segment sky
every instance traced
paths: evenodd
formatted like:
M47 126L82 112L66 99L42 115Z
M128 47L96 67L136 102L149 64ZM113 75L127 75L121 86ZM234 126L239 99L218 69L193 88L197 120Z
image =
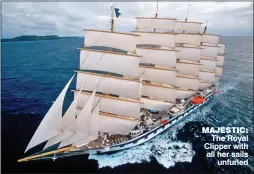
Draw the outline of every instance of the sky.
M109 30L110 28L111 2L2 2L2 38L10 38L22 35L47 35L70 36L84 36L84 32L83 29L96 29ZM188 4L190 4L190 7L188 17L188 21L203 22L202 29L208 19L207 33L218 34L224 36L253 36L253 2L159 2L158 17L162 17L175 18L179 20L185 20L187 14ZM136 24L135 17L154 17L156 9L156 2L114 2L115 6L120 9L121 16L115 20L115 31L124 32L129 32L135 30Z

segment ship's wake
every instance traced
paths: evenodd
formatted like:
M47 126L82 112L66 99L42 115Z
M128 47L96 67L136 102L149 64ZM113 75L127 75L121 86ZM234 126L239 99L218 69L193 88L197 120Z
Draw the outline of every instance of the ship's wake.
M178 141L176 136L179 129L183 127L185 123L184 122L192 120L193 119L185 119L185 121L178 124L171 129L166 132L143 144L135 147L118 152L111 154L89 155L89 159L93 159L98 161L99 168L108 167L114 168L115 167L126 164L143 163L150 162L152 158L156 159L158 163L166 168L173 167L176 162L191 162L194 155L195 155L195 151L193 151L191 143L187 143Z
M165 167L168 168L175 165L176 162L191 162L192 158L193 157L195 153L192 149L191 144L176 141L176 142L165 139L163 139L159 137L156 138L142 145L108 155L109 154L97 155L91 155L90 154L89 159L94 159L98 161L99 168L108 167L114 168L114 167L126 164L143 163L150 162L153 156L159 163Z

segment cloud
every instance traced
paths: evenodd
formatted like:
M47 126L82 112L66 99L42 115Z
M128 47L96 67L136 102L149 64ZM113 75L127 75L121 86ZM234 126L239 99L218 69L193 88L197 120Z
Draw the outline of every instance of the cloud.
M110 26L110 14L111 16L110 2L19 2L2 2L2 37L13 37L21 35L27 35L31 34L42 35L55 34L61 36L83 36L83 30L84 28L109 30ZM253 2L191 2L188 18L189 21L200 21L204 23L208 20L208 33L217 33L221 35L252 35L253 25ZM120 18L116 19L115 30L127 32L135 29L135 16L154 16L156 8L156 2L113 2L120 10L121 14ZM180 2L159 2L159 17L172 17L181 20L185 20L187 12L188 3Z

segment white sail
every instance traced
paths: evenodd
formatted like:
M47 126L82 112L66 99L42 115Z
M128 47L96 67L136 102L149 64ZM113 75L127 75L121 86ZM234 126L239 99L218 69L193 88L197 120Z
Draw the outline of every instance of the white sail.
M139 29L158 29L169 30L173 30L174 28L174 20L176 19L166 18L157 18L137 17L136 27L137 31Z
M106 114L100 113L98 124L100 133L101 132L106 132L111 134L115 134L128 135L133 128L138 124L138 120L124 119L116 115L117 116L112 115L111 117L110 114Z
M199 62L200 60L201 53L201 49L200 48L186 47L175 47L176 50L179 50L179 52L176 52L177 58L187 60L196 61L194 62Z
M188 44L196 46L200 46L200 44L201 38L199 34L182 33L181 33L180 33L174 37L176 38L175 42L178 43Z
M201 90L207 89L210 85L211 87L211 83L203 82L200 81L199 84L199 89L203 89Z
M99 124L98 126L99 118L99 110L100 104L99 102L93 111L91 116L90 123L88 126L89 132L89 136L74 143L75 146L78 147L83 146L87 144L92 141L96 140L98 138Z
M83 72L78 71L76 89L80 89L82 85L83 87L84 85L84 90L92 91L97 88L97 91L119 95L123 97L127 97L136 99L139 98L139 84L140 82L136 80L131 80L120 77L110 76L99 74Z
M190 75L193 76L198 77L199 75L200 68L200 64L195 63L181 62L177 62L176 67L176 71L182 74Z
M195 94L196 93L198 92L196 91L186 90L182 90L178 89L180 90L176 90L176 98L178 98L183 99L188 98Z
M214 82L215 80L215 72L205 71L200 71L199 76L199 78L205 81Z
M172 103L163 101L157 100L146 98L141 98L141 101L144 103L140 106L143 108L149 109L151 110L164 111L170 108L175 104Z
M177 76L176 83L176 87L182 88L189 89L197 90L199 86L199 79L197 78L193 78L181 76Z
M96 46L101 46L114 48L130 52L135 53L137 40L138 35L126 33L114 32L107 31L93 30L86 30L85 33L85 41L84 43L85 47Z
M171 48L175 47L175 34L169 33L151 32L146 32L136 31L133 33L140 35L140 36L137 40L137 44L143 44L158 45Z
M75 126L76 126L75 122L76 118L76 114L77 100L74 100L66 112L62 120L61 121L62 125L61 126L62 130L61 131L58 135L53 137L47 141L46 146L45 144L44 149L60 142L73 134L74 134L75 130Z
M179 21L175 21L174 26L174 30L177 31L183 31L191 33L198 33L200 32L201 24L203 23L195 22L189 22Z
M162 83L174 86L176 82L176 71L174 70L168 70L158 69L150 67L146 68L142 67L141 69L140 67L140 77L142 73L143 75L143 79L145 80L154 81L152 82Z
M223 56L217 56L217 60L218 60L216 63L216 65L223 66L224 65L224 61L225 57Z
M114 53L110 52L93 50L82 49L80 52L80 70L94 70L105 71L120 74L126 76L133 77L137 77L139 62L140 56L130 55L118 53Z
M140 115L140 101L135 101L128 99L109 96L104 95L96 94L93 105L93 109L95 107L98 102L100 102L100 111L114 114L130 117L130 116L134 118L139 119ZM82 91L80 98L79 96L77 107L82 108L83 108L84 104L89 100L91 93L83 92ZM75 92L75 98L78 96L77 92Z
M26 151L55 136L61 132L61 128L62 110L64 98L71 82L73 79L75 75L75 73L66 85L60 94L47 113L44 117L42 121L34 134L27 147L25 151L26 153Z
M138 55L144 56L142 57L144 58L140 59L140 63L149 63L153 64L167 67L172 68L174 68L176 65L176 51L173 50L159 49L141 48L139 46L136 51Z
M53 138L49 139L44 147L44 149L58 143L67 138L75 133L76 127L76 119L77 115L76 111L78 98L80 97L80 95L81 89L77 94L75 98L71 104L62 118L61 123L61 134L60 132L57 136L51 137ZM84 103L82 107L86 104Z
M144 96L153 97L154 99L167 101L170 102L175 103L175 94L176 90L173 88L156 85L148 84L143 83L142 91L142 95Z
M219 35L204 34L202 34L201 37L201 41L202 43L206 43L216 45L219 43Z
M219 49L218 47L218 53L219 55L223 55L225 52L225 45L223 44L218 44Z
M87 102L81 111L82 112L78 113L78 116L76 120L75 131L75 133L69 137L63 140L60 144L58 148L60 148L74 143L89 136L89 126L91 123L92 108L96 91L95 89Z
M216 76L221 76L223 72L223 67L218 67L217 65L215 72Z
M202 64L201 67L205 69L207 69L213 71L215 70L217 61L216 60L208 59L201 59L200 62Z
M201 48L203 48L201 51L201 56L205 57L216 58L218 53L218 47L215 46L201 45Z

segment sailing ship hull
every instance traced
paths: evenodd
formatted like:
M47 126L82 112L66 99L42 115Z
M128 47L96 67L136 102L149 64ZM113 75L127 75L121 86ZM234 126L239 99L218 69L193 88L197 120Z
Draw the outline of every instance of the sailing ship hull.
M178 116L175 117L171 119L166 123L154 128L151 130L137 137L126 142L110 146L106 148L101 149L103 148L84 150L76 150L60 153L50 156L35 159L35 160L42 159L52 159L54 160L58 158L61 158L69 156L87 154L98 154L109 153L118 151L130 148L144 143L150 140L168 129L172 127L177 123L178 123L182 120L188 116L193 112L209 102L212 98L213 97L215 92L213 92L204 97L206 98L205 102L195 105L193 105L188 108L182 113Z

